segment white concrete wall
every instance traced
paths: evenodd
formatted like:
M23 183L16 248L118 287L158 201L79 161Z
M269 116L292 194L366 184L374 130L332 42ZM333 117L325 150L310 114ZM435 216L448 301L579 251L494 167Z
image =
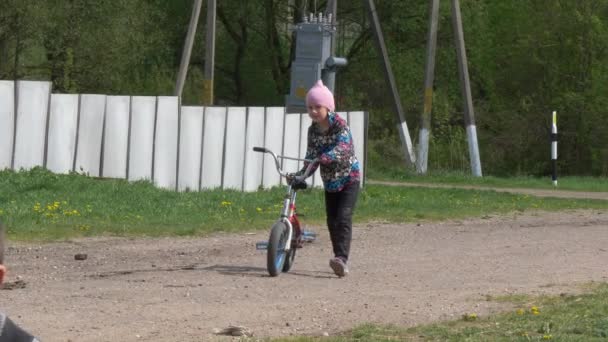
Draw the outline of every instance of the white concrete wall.
M171 96L125 96L50 94L50 83L31 81L0 81L0 168L26 169L41 166L57 173L79 172L102 177L152 181L156 186L172 190L189 191L218 188L249 191L281 185L272 156L252 151L255 146L265 147L280 155L303 158L306 152L308 127L312 123L307 114L285 114L284 107L181 107L179 98ZM357 157L364 168L365 163L365 140L366 112L339 112L349 123L355 144ZM285 160L281 163L286 171L294 172L302 168L302 162ZM322 183L318 172L308 182L320 187Z

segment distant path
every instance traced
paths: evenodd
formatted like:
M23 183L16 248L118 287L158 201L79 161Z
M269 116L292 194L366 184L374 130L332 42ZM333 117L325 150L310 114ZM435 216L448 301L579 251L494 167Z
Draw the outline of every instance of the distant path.
M504 192L518 194L524 194L541 197L569 198L582 199L591 199L608 200L608 192L571 191L564 190L542 189L516 188L508 188L468 185L457 185L449 184L427 183L395 182L372 180L366 180L368 184L395 186L414 187L445 188L452 188L478 190Z

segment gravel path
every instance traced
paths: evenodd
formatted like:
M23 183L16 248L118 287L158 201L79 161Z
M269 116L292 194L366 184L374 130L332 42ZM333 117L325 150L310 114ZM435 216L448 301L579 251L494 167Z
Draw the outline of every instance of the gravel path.
M203 238L166 238L156 239L94 238L47 244L15 244L7 250L8 287L14 289L0 291L0 309L45 341L210 341L224 338L215 333L232 325L245 326L257 337L336 334L366 322L389 323L406 326L453 318L472 311L481 316L507 307L485 299L490 296L518 293L530 294L576 292L579 285L592 281L606 281L608 253L608 211L581 210L555 213L532 212L467 220L432 223L395 224L373 223L355 226L350 275L342 279L335 277L329 268L330 243L324 227L308 227L320 233L317 239L300 250L291 272L275 278L267 277L264 252L255 250L255 243L266 239L267 232L240 234L221 234ZM86 260L75 260L75 254L86 253Z

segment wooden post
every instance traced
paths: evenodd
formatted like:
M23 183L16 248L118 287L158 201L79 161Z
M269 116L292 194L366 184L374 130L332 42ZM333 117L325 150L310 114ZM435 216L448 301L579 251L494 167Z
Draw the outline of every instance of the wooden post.
M464 117L467 133L469 150L470 162L473 176L481 177L482 173L478 147L476 130L469 76L468 72L467 59L464 40L459 0L452 0L452 21L454 28L455 43L457 51L461 90L464 101Z
M439 4L439 0L430 0L430 9L429 30L427 44L427 54L424 87L423 91L424 97L424 105L421 120L421 127L419 133L418 155L416 167L418 173L423 174L427 173L428 159L429 139L431 128L431 118L433 95L433 89L436 51L438 26Z
M207 16L206 20L205 57L204 76L203 85L202 104L206 106L214 105L214 69L215 47L216 10L216 0L208 0L207 5Z
M201 8L202 0L195 0L192 11L191 18L187 35L182 54L178 76L175 89L174 95L181 97L188 70L191 53Z
M557 186L557 143L558 140L557 135L557 114L554 110L552 116L551 139L551 148L552 170L552 181L554 186Z
M382 32L376 10L373 0L364 1L367 7L370 22L377 47L380 52L380 56L384 69L385 77L389 86L393 99L393 105L399 122L398 126L405 159L408 164L412 166L415 164L415 156L413 152L411 140L405 118L404 113L389 59Z

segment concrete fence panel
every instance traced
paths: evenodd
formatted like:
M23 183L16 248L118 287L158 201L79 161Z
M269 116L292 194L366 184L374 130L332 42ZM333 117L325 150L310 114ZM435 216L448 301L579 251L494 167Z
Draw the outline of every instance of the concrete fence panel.
M366 121L366 113L361 111L354 111L348 113L349 120L349 124L354 145L355 149L355 154L360 164L361 169L361 173L363 176L365 166L366 157L365 153ZM363 183L363 177L361 179L361 183Z
M73 170L77 128L79 104L79 95L69 94L52 94L50 107L48 131L47 157L46 168L53 172L66 174Z
M225 152L223 170L223 189L242 190L243 184L245 149L246 122L247 114L246 107L228 107L227 116L225 142Z
M264 144L263 146L277 154L282 154L283 144L284 122L286 116L284 107L266 107L266 113L264 135ZM265 154L263 161L263 176L262 183L264 188L270 188L280 184L280 177L276 170L275 163L271 156Z
M14 151L14 162L13 167L15 170L24 169L30 169L36 166L44 166L44 162L48 113L51 86L50 82L24 81L17 81L17 114L16 137Z
M304 159L306 155L307 149L307 135L309 126L312 124L312 120L308 114L300 114L300 131L299 148L298 157ZM298 164L298 169L302 168L304 164L301 160Z
M133 96L131 102L131 117L129 139L128 180L152 180L152 170L154 135L154 130L156 107L156 97L146 96Z
M253 147L264 147L264 137L265 111L263 107L249 107L247 115L247 124L245 142L245 162L243 180L243 191L255 191L262 184L263 168L264 154L253 151Z
M158 97L154 149L154 183L158 186L167 189L176 189L177 183L178 138L179 114L179 98L171 96L162 96Z
M184 106L181 109L181 114L179 152L178 181L178 191L198 191L200 187L201 163L202 142L204 107Z
M129 96L108 96L106 99L106 113L104 127L102 170L102 176L110 178L120 178L125 179L127 176L128 136L129 132L130 106L131 100Z
M105 113L106 95L82 94L80 101L80 108L76 150L76 160L74 168L75 172L83 172L95 177L100 176L101 150L102 145L103 127Z
M285 129L283 146L283 150L282 154L287 157L291 157L298 158L300 155L300 134L301 130L300 126L302 114L290 114L285 116ZM282 163L283 169L287 172L294 172L298 171L299 161L288 159L283 159ZM281 183L284 184L284 178Z
M14 81L0 81L0 170L9 169L12 167L13 146L14 133L15 113Z
M224 154L224 139L226 123L226 108L222 107L206 107L205 111L204 120L203 144L201 180L201 189L209 189L220 188L222 185L222 169Z

